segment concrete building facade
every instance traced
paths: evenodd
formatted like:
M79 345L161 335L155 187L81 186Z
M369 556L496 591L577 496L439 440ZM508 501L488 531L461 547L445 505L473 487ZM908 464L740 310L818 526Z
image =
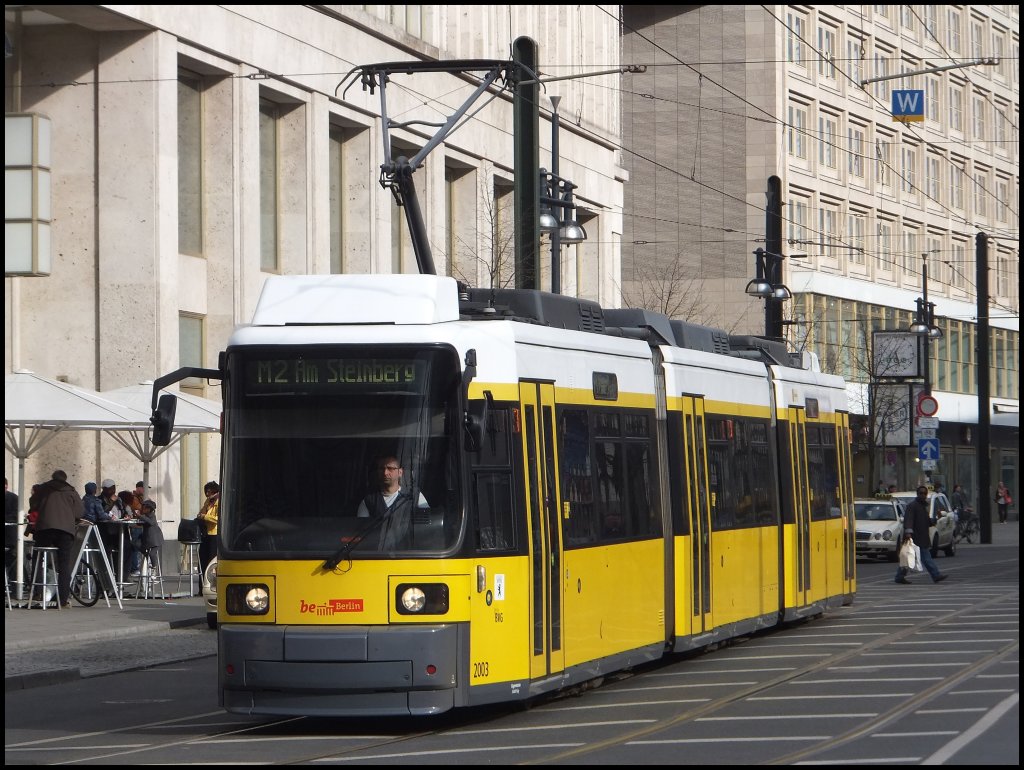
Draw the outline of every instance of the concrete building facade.
M816 352L824 369L844 375L852 384L853 412L867 416L876 379L866 362L873 330L908 328L914 319L927 265L927 296L942 336L931 344L929 383L940 405L942 457L933 475L949 487L959 481L975 495L976 448L972 431L978 424L976 350L987 342L990 355L994 477L1018 484L1019 322L1019 12L1016 6L787 6L628 6L623 6L623 63L647 65L647 72L623 78L623 141L630 180L626 188L622 259L625 301L668 295L681 287L688 300L677 304L677 314L743 333L766 333L763 301L743 295L755 269L753 251L764 247L767 178L776 174L782 181L783 231L782 279L794 297L783 305L785 336L796 349ZM882 450L864 441L857 468L857 493L868 494L881 478L905 488L921 478L913 430ZM893 122L893 90L922 90L921 122ZM975 251L977 233L988 235L988 302L979 308ZM977 321L985 313L991 328L988 341L977 338ZM891 80L863 81L902 73L922 73ZM953 67L982 59L996 63Z
M562 249L562 291L617 306L623 172L620 165L618 107L618 12L615 6L5 6L7 116L44 116L49 127L32 141L47 144L49 197L46 262L12 275L10 247L5 282L5 372L24 369L102 392L156 377L182 366L213 367L233 328L248 321L266 277L279 274L416 272L403 212L378 182L383 156L380 96L344 80L359 65L409 60L510 59L513 41L523 35L537 41L542 75L561 76L612 70L609 74L550 82L541 89L540 165L548 167L550 154L550 95L561 95L560 172L579 186L575 194L590 239ZM510 282L513 167L513 103L508 91L492 90L415 174L437 270L479 286ZM429 73L394 77L387 91L395 153L413 154L436 130L427 124L445 121L480 82L475 74ZM65 468L76 487L108 476L129 487L141 476L138 465L121 447L97 432L64 433L28 460L27 483L47 479L53 467ZM154 462L150 476L165 519L196 513L204 482L218 475L218 439L195 436ZM184 390L219 400L215 383L185 382ZM16 478L10 451L5 456L8 478ZM541 265L541 282L550 274L550 262Z

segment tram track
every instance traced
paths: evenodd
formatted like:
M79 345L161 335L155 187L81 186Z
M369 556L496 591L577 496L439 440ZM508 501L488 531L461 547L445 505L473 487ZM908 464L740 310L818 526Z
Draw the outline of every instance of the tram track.
M575 726L553 723L530 727L507 727L497 722L517 711L506 705L443 714L429 729L417 729L415 719L388 721L384 730L357 731L366 720L347 722L345 732L334 732L337 722L299 716L245 724L203 735L191 734L166 740L152 733L175 726L201 731L217 711L185 718L139 723L33 742L36 751L45 751L47 745L67 751L71 741L98 740L115 736L122 741L129 733L139 744L76 749L74 758L66 756L56 764L109 763L142 753L176 758L177 764L191 761L180 757L180 747L187 746L205 755L195 763L209 763L210 751L202 751L203 744L236 743L245 747L247 740L293 742L297 752L269 760L278 764L380 761L386 763L411 760L416 754L459 757L479 752L513 752L516 748L496 739L520 729L571 730ZM578 735L569 740L538 743L529 747L538 753L527 759L519 752L518 764L568 763L587 758L599 763L609 751L664 734L696 720L722 714L731 707L830 668L844 664L943 625L953 624L969 615L1019 603L1019 590L1014 589L912 622L908 625L787 671L660 719L643 720L624 718L599 723L606 729L630 728L598 740L575 745ZM940 680L879 713L858 717L856 723L823 740L777 756L764 756L761 764L791 764L814 759L895 723L957 687L985 669L1011 659L1020 649L1016 638L942 676ZM845 622L892 605L890 597L870 595L888 581L874 576L860 582L865 591L855 604L829 614L822 620L796 623L778 630L739 639L710 652L707 657L757 639L789 641L785 633L815 626L829 631L829 620ZM985 580L1016 585L1016 560L989 564ZM643 675L667 667L686 666L689 658L703 657L688 653L620 678L643 682ZM467 747L458 734L485 734L493 728L495 742ZM552 698L524 704L527 708L550 706L548 715L558 718L558 701ZM611 677L603 687L593 688L593 692L615 693ZM302 751L308 741L319 744L314 751ZM327 743L350 743L327 747Z

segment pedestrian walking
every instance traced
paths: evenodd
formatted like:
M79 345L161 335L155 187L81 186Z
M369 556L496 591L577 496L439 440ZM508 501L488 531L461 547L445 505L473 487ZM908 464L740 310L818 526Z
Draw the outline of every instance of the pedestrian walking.
M948 576L940 572L931 555L930 550L931 546L929 533L930 521L928 497L929 491L926 486L920 485L916 491L917 496L907 507L904 516L904 540L911 539L920 551L921 562L935 583L945 580ZM896 571L895 582L901 584L908 584L912 582L906 578L907 568L900 566Z
M994 500L997 504L1000 523L1006 523L1008 518L1008 507L1012 502L1012 498L1010 493L1004 482L999 480Z

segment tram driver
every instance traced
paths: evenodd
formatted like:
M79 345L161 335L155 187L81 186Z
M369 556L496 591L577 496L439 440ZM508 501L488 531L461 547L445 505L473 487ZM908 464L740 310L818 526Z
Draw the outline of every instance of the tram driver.
M361 500L356 514L358 518L382 517L386 519L381 527L380 538L380 549L385 551L409 547L408 543L412 521L412 493L402 486L404 471L401 463L394 454L384 454L375 460L375 477L376 489L368 494ZM417 508L428 509L428 504L422 493L418 494Z

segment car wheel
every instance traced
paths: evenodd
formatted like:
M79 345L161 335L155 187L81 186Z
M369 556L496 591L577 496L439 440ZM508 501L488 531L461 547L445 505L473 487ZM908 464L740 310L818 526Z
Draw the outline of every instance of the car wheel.
M949 545L943 549L943 551L946 557L953 557L956 552L956 545L955 541L951 539Z
M930 549L930 553L933 559L937 558L939 550L938 535L937 533L933 539L932 544Z
M217 616L216 612L207 612L207 619L208 627L212 630L216 630L217 626Z

